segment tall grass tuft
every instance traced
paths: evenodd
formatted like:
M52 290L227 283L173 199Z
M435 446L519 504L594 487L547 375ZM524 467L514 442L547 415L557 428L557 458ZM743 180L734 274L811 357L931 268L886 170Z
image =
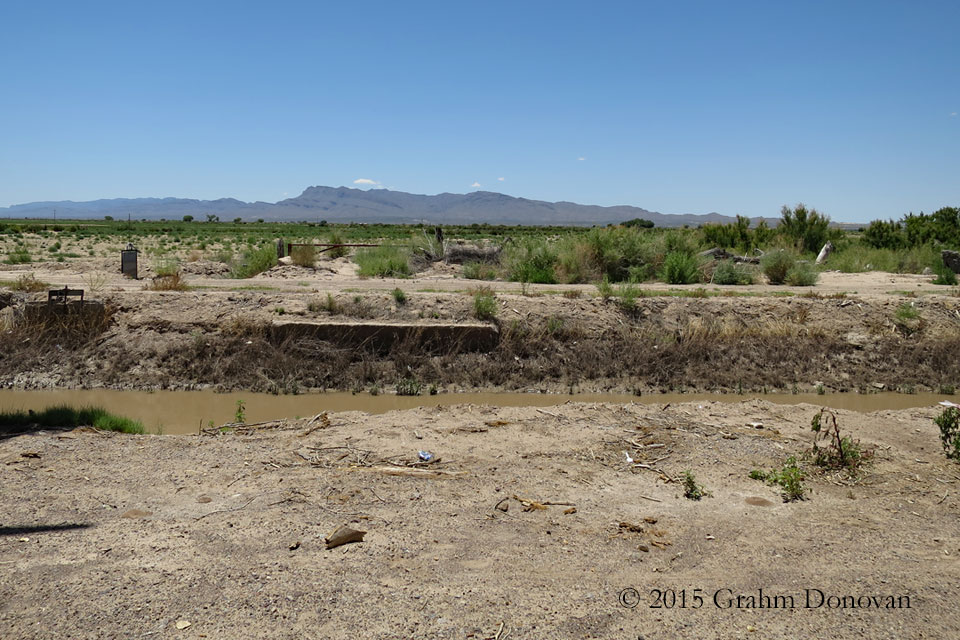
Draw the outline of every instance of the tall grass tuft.
M141 422L112 414L98 407L75 408L63 405L49 408L39 412L9 411L0 413L0 432L14 432L36 426L46 428L71 428L87 426L105 430L142 435L145 431Z
M477 288L473 291L474 301L474 314L477 319L482 320L491 320L496 317L497 309L497 305L495 296L492 290L487 286Z
M699 264L696 256L684 251L672 251L665 256L662 273L664 281L670 284L692 284L700 281L700 277Z
M359 276L364 277L397 277L404 278L409 276L411 272L410 265L410 250L404 247L386 246L362 249L354 255L354 261L359 265Z

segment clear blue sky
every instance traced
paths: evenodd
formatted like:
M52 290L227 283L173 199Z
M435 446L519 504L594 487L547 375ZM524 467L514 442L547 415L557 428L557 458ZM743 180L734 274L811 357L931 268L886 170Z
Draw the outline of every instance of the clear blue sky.
M480 188L531 198L606 205L629 204L663 212L777 215L782 205L804 202L840 221L864 221L960 204L960 2L587 2L529 1L468 3L456 2L58 2L6 0L0 6L0 206L42 200L161 196L277 201L310 185L353 186L356 179L414 193L465 192Z

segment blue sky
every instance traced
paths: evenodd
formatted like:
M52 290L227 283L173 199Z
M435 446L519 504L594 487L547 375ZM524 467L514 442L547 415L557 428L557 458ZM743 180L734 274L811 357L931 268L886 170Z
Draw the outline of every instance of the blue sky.
M0 6L0 206L31 201L112 197L169 196L276 201L312 185L353 186L357 179L412 193L466 192L478 188L531 198L606 205L629 204L668 213L778 214L781 205L804 202L840 221L865 221L960 204L960 40L960 2L560 2L556 1L335 3L315 2L57 2L6 0Z

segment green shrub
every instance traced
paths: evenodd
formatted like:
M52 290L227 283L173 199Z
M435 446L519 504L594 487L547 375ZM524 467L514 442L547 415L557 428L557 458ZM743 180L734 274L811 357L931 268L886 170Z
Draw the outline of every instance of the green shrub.
M724 260L717 264L713 274L713 283L720 285L746 285L753 284L755 275L753 269L747 265L743 264L738 264L730 260Z
M662 274L664 281L670 284L690 284L699 282L700 278L699 264L696 256L682 251L674 251L667 254L664 260Z
M409 249L405 247L389 246L361 249L354 256L354 260L359 266L359 276L364 277L393 277L404 278L409 276L411 272L409 260L411 255Z
M407 300L407 296L403 290L399 288L395 288L392 292L393 298L398 305L404 305Z
M934 420L935 424L939 427L942 445L948 458L960 461L960 410L954 407L947 407Z
M777 232L791 240L799 250L817 253L830 237L829 228L829 217L819 213L814 209L808 209L802 203L791 209L785 205L781 210L782 215L780 223L777 227Z
M464 279L485 280L495 280L497 276L497 268L487 263L479 262L471 262L463 264L462 272Z
M16 248L11 252L8 255L4 261L8 264L24 264L32 262L32 258L27 247L21 246Z
M414 378L406 377L397 381L396 386L396 395L403 396L419 396L423 388L423 384Z
M512 281L531 283L551 284L556 283L555 267L557 259L556 252L545 239L537 238L526 238L519 243L510 246L505 253L504 261L507 266L508 278Z
M268 270L277 264L276 248L271 244L267 244L259 248L253 248L249 249L244 253L240 263L234 265L231 275L235 278L249 278Z
M492 290L487 287L482 287L477 289L473 292L474 300L474 314L477 319L484 320L490 320L496 317L497 309L497 305L495 296Z
M776 285L780 285L785 283L788 274L794 266L796 262L794 255L782 249L778 249L768 253L761 258L761 270L768 279L769 284Z
M819 272L814 265L807 261L797 261L788 271L785 279L788 285L797 286L811 286L815 285L819 277Z
M937 275L937 277L933 280L932 284L939 285L947 285L952 286L958 284L958 279L952 269L942 263L932 268Z

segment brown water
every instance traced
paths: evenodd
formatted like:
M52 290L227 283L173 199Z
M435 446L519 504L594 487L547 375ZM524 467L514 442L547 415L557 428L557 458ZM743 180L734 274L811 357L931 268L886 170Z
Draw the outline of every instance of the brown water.
M957 400L954 396L931 394L752 394L661 394L640 396L617 394L447 393L433 396L410 396L354 394L343 392L281 396L257 393L217 393L210 391L162 391L66 390L32 391L0 390L0 411L42 409L55 405L98 406L116 414L140 420L150 432L169 434L197 433L201 425L206 426L212 421L216 425L235 421L238 400L243 402L246 422L251 423L280 418L308 417L321 412L359 411L377 413L418 407L469 403L497 406L529 406L544 407L569 402L642 403L728 402L732 403L757 398L780 404L804 403L863 412L931 406L942 400Z

